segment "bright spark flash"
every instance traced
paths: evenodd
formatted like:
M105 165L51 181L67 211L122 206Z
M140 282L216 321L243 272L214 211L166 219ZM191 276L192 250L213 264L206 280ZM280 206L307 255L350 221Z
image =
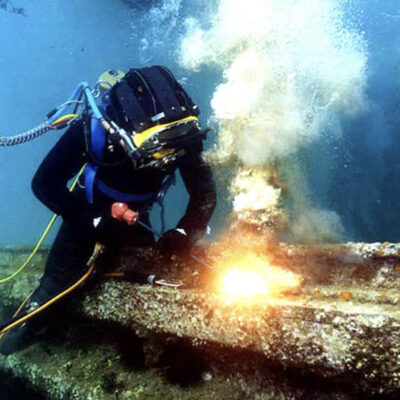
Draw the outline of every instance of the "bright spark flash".
M230 297L246 298L264 296L271 296L280 294L283 292L299 287L301 280L296 274L270 265L266 259L257 257L253 255L249 255L239 259L232 268L228 269L222 278L220 288L221 292Z
M232 269L227 273L223 279L222 285L222 289L225 294L230 295L246 296L257 295L264 295L268 294L269 290L265 281L255 272L249 272Z

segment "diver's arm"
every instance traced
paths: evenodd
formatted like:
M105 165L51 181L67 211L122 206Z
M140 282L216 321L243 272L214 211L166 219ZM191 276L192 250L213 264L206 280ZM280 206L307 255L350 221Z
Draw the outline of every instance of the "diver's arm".
M32 181L32 189L37 198L51 210L65 218L72 217L79 214L83 209L87 208L87 204L80 198L68 190L67 185L68 181L74 177L85 162L85 142L82 123L76 123L67 130L56 144L43 160Z
M205 232L209 221L215 209L217 200L216 193L216 187L211 168L207 162L203 158L201 154L201 146L193 150L192 154L188 155L179 169L190 198L185 214L178 224L177 228L183 229L187 235L191 243L196 242Z

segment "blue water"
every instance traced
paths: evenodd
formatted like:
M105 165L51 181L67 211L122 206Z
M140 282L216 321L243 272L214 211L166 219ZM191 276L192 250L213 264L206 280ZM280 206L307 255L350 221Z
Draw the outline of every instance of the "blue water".
M175 0L99 0L95 2L78 0L14 0L14 7L25 9L23 15L2 7L8 1L0 0L0 135L6 136L21 132L43 121L48 111L64 101L79 81L85 80L93 84L104 70L114 68L125 70L152 64L167 64L179 78L184 78L186 87L202 111L201 117L205 126L212 113L210 102L215 88L223 79L223 72L210 63L195 71L188 71L179 63L177 50L185 31L185 20L192 16L199 20L206 28L211 22L219 1ZM365 40L367 56L365 100L367 107L355 116L338 114L342 135L325 135L294 155L307 182L309 199L314 206L334 211L340 216L344 229L343 240L384 241L400 241L400 164L399 160L400 144L400 5L398 0L337 0L337 4L346 4L343 15L344 23L361 32ZM0 245L30 245L36 241L51 214L32 195L30 185L32 177L40 162L61 135L57 130L27 144L0 149ZM180 181L167 197L167 224L173 226L185 210L187 196ZM211 224L215 231L223 231L222 215L229 213L230 201L220 197L218 208ZM205 145L210 148L215 139L212 135ZM46 241L51 243L54 233Z
M307 156L314 161L306 163L305 169L313 192L313 197L317 203L334 210L342 217L346 230L346 237L351 240L374 241L392 241L396 242L400 240L400 215L398 206L400 201L400 188L398 184L400 176L400 164L399 159L400 141L399 130L400 126L399 69L400 53L398 45L400 40L400 5L394 0L361 0L353 2L363 13L360 18L367 43L368 55L367 73L368 77L367 97L368 103L367 109L357 117L343 121L344 133L340 140L327 140L309 148Z

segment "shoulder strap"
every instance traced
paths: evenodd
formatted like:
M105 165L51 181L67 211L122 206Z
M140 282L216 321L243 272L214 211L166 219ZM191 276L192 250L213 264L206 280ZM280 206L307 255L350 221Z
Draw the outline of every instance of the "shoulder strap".
M96 118L92 117L90 121L90 131L89 140L87 144L90 148L89 153L92 153L96 160L103 161L104 157L104 152L106 144L106 132L100 121ZM95 184L98 166L94 163L89 161L85 167L84 176L84 183L85 187L86 197L89 203L92 204L94 200L93 197L94 186Z

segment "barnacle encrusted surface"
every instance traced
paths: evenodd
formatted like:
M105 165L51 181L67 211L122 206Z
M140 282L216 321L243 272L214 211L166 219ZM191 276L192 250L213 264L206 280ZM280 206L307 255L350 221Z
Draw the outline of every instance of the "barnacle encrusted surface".
M377 392L392 393L400 388L400 313L397 308L389 305L368 305L352 304L345 300L313 299L307 296L303 298L277 299L250 305L243 305L209 293L200 293L196 290L178 291L145 287L134 287L126 283L107 282L99 287L95 295L87 296L82 304L84 313L98 319L113 321L132 328L145 336L148 332L169 333L181 337L188 337L198 341L214 342L234 348L244 348L261 353L285 366L300 366L320 376L339 378L346 375L358 376L355 386ZM118 299L123 299L124 307L117 306Z

